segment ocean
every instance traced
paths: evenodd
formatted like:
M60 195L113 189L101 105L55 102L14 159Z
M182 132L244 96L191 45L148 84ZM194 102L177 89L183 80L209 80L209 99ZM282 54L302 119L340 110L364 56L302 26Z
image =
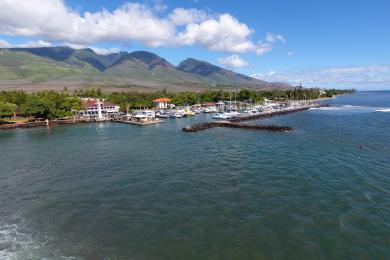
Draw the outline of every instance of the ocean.
M390 259L390 92L359 92L324 101L332 106L264 120L257 122L292 126L297 130L290 133L259 132L236 129L212 129L197 133L185 133L180 129L193 123L211 120L209 115L178 119L168 119L162 124L142 127L115 123L85 124L36 129L22 129L0 132L0 259L294 259Z

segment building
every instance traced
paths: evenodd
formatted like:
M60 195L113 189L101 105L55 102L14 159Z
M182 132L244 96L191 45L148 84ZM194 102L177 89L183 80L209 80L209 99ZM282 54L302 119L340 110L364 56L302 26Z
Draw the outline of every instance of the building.
M218 101L220 102L215 103L216 107L217 107L218 111L223 111L225 107L226 104L222 101Z
M110 102L107 102L103 100L90 98L84 98L81 100L85 110L80 111L79 115L86 117L94 117L99 118L108 117L112 115L118 114L119 112L120 107L117 105Z
M166 108L170 107L171 99L167 98L159 98L154 100L153 101L153 107L160 109L168 109Z
M208 113L213 113L218 112L216 104L213 102L207 102L205 103L201 104L203 112Z

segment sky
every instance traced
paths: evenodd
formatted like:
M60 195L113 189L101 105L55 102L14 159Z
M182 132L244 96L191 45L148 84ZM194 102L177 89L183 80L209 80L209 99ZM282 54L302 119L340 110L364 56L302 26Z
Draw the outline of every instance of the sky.
M207 61L216 65L264 80L286 82L297 85L301 83L307 87L321 87L352 88L373 90L390 89L390 0L328 0L324 1L302 0L155 0L136 1L116 0L0 0L0 47L30 47L66 45L75 48L84 48L89 47L102 54L121 51L147 50L156 53L175 65L189 57Z

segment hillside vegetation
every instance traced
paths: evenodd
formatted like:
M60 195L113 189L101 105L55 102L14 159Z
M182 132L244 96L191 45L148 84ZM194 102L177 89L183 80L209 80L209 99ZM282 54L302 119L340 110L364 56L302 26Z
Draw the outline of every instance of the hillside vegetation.
M183 61L176 67L161 57L153 53L144 51L129 52L122 52L105 55L100 55L89 49L82 49L78 50L67 47L43 47L41 48L18 48L0 49L0 85L57 84L62 88L69 85L90 86L96 85L103 86L142 86L160 89L174 86L183 88L190 87L208 87L212 86L237 87L244 87L260 89L287 88L287 84L270 83L224 69L206 62L190 58Z

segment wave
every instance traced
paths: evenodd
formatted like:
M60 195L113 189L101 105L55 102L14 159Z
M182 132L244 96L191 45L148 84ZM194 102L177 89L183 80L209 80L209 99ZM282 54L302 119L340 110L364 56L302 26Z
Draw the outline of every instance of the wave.
M33 239L24 228L21 228L26 224L24 220L9 224L0 223L0 260L23 259L52 259L53 257L56 259L77 259L73 257L58 256L54 254L47 247L45 242L40 242Z
M333 105L335 106L325 107L315 108L311 108L311 110L315 110L334 111L349 111L354 112L358 111L363 112L390 112L390 108L386 107L375 107L367 106L347 105Z
M386 108L382 109L378 109L374 111L376 112L390 112L390 108Z
M38 248L40 246L34 242L30 236L20 231L17 224L0 224L0 258L5 260L10 259L17 259L23 255L27 256L26 252L30 252Z

